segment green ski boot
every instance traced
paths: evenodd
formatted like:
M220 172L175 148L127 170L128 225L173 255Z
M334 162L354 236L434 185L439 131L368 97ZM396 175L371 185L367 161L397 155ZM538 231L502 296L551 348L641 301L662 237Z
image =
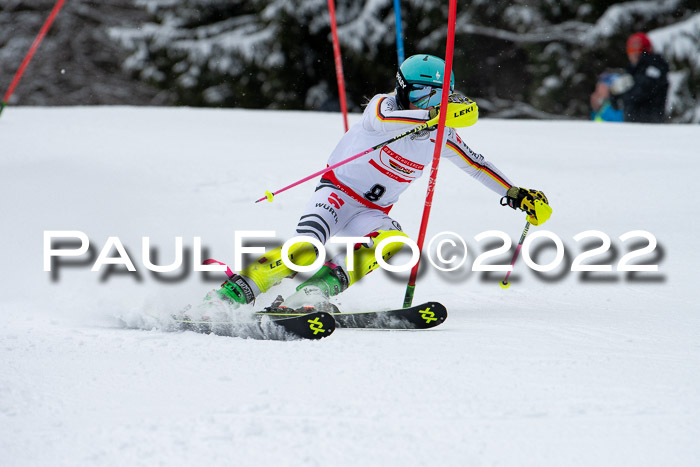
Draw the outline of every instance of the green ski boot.
M226 301L239 305L254 303L255 299L255 294L254 290L242 276L235 274L222 284L221 288L217 292L218 297Z
M329 297L337 295L347 289L349 285L349 278L343 269L333 263L327 262L324 266L311 277L296 288L296 292L289 297L284 301L284 305L293 308L297 308L303 306L312 306L322 311L329 307Z

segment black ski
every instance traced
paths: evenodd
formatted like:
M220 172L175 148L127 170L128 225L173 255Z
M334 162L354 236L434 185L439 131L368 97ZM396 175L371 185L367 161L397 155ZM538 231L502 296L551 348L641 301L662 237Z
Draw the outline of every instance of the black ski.
M441 304L437 302L427 302L420 305L404 308L389 310L358 312L341 312L333 305L334 311L330 314L335 320L338 327L345 328L401 329L428 329L442 324L447 319L447 309ZM277 317L284 316L297 315L297 312L280 312L280 308L270 308L257 313L261 316L268 315Z
M178 330L188 330L196 332L226 336L248 338L260 340L293 340L306 339L317 340L331 335L335 329L336 323L331 314L319 311L311 311L313 312L289 314L283 317L255 314L251 320L246 319L232 320L220 320L205 318L196 320L184 315L177 317L173 315L173 322Z
M332 315L339 327L348 328L400 329L427 329L435 327L443 323L447 317L447 309L441 304L437 302L428 302L420 305L404 308L389 310L369 312L351 312L347 313L343 312Z

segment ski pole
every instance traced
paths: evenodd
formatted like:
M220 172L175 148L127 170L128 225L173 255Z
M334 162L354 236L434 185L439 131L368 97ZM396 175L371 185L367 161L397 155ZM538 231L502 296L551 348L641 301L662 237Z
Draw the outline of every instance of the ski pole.
M510 285L508 279L511 273L526 236L527 236L531 223L527 221L524 228L512 260L510 264L511 266L511 270L507 272L505 278L498 284L504 289L508 288Z
M346 159L323 169L299 180L274 192L266 191L264 196L254 202L257 203L266 199L270 202L272 202L274 196L298 185L311 179L324 174L336 168L374 151L395 141L412 134L426 129L434 124L433 120L438 119L436 118L428 121L390 139L368 149Z

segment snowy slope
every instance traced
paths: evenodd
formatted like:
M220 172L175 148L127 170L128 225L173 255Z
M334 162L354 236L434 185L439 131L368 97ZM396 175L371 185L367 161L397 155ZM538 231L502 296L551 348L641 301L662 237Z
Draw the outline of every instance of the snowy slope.
M698 221L694 187L699 171L699 126L484 120L459 134L518 184L545 190L555 211L550 221L529 234L545 230L561 238L566 254L562 266L549 273L536 274L521 260L516 264L514 285L504 291L496 285L502 274L470 271L475 259L494 238L478 242L473 237L488 230L504 231L517 243L525 216L498 205L498 197L445 162L441 164L427 239L447 230L457 233L469 244L469 258L460 270L444 274L428 264L420 275L414 303L438 298L451 312L446 324L427 332L339 331L321 342L267 342L157 330L155 319L199 299L222 280L220 276L192 271L194 237L200 237L206 256L232 262L235 230L276 230L277 238L258 242L267 246L289 238L314 183L310 182L281 195L272 203L252 203L267 189L277 189L323 167L343 128L339 115L324 113L110 107L106 108L7 108L0 121L0 212L2 225L0 284L0 464L9 466L214 465L260 466L443 465L622 466L694 465L700 453L700 355L696 276ZM344 309L399 306L402 301L407 275L378 271L336 300ZM70 258L51 273L43 271L43 234L52 230L82 231L90 238L91 257ZM648 231L659 241L655 251L638 259L659 266L658 272L631 275L613 270L635 241L622 242L618 236L635 229ZM573 236L593 229L611 237L611 251L595 259L613 266L612 272L570 272L574 257L601 244L591 237L576 243ZM425 178L409 190L391 213L415 239L427 185ZM175 237L183 237L186 265L171 274L150 273L142 261L142 237L149 237L160 265L175 260ZM138 271L130 274L121 267L89 271L110 237L118 237ZM531 254L542 265L554 259L553 247ZM510 252L492 259L493 264L509 263ZM295 281L279 287L284 295L294 289Z

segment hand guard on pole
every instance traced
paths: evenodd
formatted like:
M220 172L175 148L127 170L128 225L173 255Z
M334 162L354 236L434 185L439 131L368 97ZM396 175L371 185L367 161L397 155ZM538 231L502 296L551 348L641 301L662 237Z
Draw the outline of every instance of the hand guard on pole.
M468 98L459 94L454 93L448 97L447 112L445 126L455 128L472 126L478 121L478 107L476 103ZM438 123L440 111L439 105L429 109L429 119L427 122L429 126L429 130L435 129Z
M505 206L509 206L514 209L519 209L527 213L527 221L533 225L540 225L547 221L551 215L552 210L548 203L548 200L544 193L538 190L522 188L513 186L508 191L506 195L501 200L501 205Z

